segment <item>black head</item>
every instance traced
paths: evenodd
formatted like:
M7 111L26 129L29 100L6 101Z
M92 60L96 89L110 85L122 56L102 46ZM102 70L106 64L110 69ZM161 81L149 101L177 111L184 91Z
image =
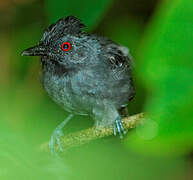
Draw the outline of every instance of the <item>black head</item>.
M54 24L50 25L45 31L42 38L39 43L35 46L27 49L23 51L22 55L29 56L40 56L44 58L42 59L46 59L55 61L64 65L81 63L82 62L89 57L89 54L93 48L94 47L89 44L86 34L82 32L82 28L86 26L77 18L73 16L68 16L68 17L60 19Z

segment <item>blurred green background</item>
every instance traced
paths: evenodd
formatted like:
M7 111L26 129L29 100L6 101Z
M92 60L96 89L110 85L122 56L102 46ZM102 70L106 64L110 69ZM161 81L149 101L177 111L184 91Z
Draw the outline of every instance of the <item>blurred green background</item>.
M0 180L52 179L59 180L67 179L72 180L118 180L140 180L169 179L186 180L193 179L193 54L193 0L84 0L0 0L0 7L0 139ZM59 18L68 15L74 15L80 18L87 26L86 31L105 36L128 47L135 61L135 65L133 75L137 93L135 99L127 106L131 115L141 112L146 112L147 116L144 126L131 130L125 139L121 140L117 137L110 137L98 140L86 145L70 149L60 158L53 157L46 153L40 151L40 145L48 140L54 129L68 114L49 99L39 81L39 57L21 57L22 50L35 44L41 37L43 31L49 24L54 22ZM93 121L88 117L75 116L64 129L65 134L87 128L93 125Z

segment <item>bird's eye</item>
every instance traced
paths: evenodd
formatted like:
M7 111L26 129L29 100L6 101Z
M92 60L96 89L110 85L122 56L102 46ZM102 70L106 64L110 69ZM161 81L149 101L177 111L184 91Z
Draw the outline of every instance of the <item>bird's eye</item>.
M71 44L68 42L64 42L61 46L62 50L65 51L69 51L71 48Z

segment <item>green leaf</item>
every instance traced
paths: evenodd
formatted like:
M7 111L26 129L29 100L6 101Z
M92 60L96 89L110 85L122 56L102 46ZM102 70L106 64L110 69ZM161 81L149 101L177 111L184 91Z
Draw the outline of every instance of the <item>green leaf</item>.
M182 153L189 153L193 147L193 113L192 109L193 105L193 52L192 48L193 42L193 11L192 0L171 0L162 3L152 21L144 37L145 37L143 43L140 48L140 54L139 75L143 81L149 93L148 99L146 103L146 110L149 115L149 119L143 128L138 128L131 139L128 141L132 147L139 148L144 151L160 153L171 153L175 154Z
M98 23L102 16L105 12L109 6L112 0L80 0L55 0L57 1L48 0L47 2L46 0L46 5L47 15L49 19L50 23L52 23L62 17L69 16L67 15L72 15L76 16L82 20L86 25L88 28L92 27Z

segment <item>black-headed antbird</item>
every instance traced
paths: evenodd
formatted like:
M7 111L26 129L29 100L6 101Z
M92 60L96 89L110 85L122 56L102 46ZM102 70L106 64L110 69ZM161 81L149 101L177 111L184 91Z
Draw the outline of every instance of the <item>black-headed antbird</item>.
M121 138L126 134L121 120L121 116L120 112L135 95L131 72L131 65L132 67L131 57L127 48L116 43L106 38L86 33L82 31L85 26L79 19L73 16L67 16L69 17L59 19L56 23L48 27L44 33L42 38L37 45L23 51L22 55L33 56L41 56L42 74L42 82L45 89L51 98L64 109L71 113L65 121L56 128L51 139L50 144L51 152L55 152L54 146L56 142L61 150L60 137L62 134L62 129L67 122L72 118L72 114L89 115L94 118L96 128L105 127L110 127L114 129L114 135L118 132Z

